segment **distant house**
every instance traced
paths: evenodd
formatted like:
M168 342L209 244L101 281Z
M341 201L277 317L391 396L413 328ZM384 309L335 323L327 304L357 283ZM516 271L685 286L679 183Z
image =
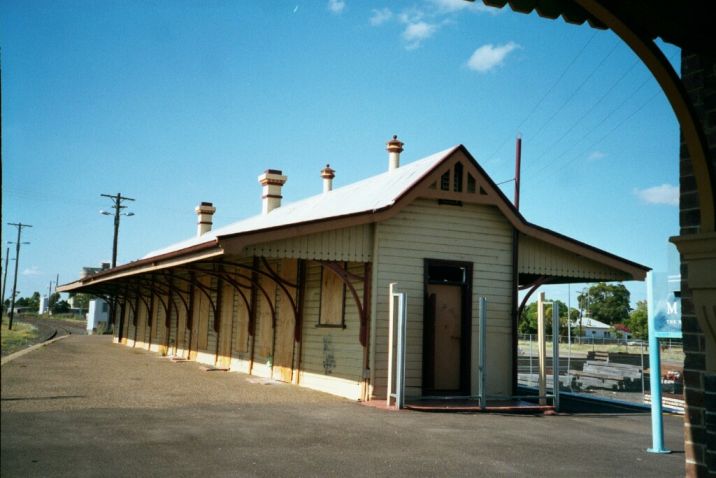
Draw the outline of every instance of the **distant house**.
M387 143L388 171L333 190L334 169L322 169L323 192L290 204L281 205L282 189L288 178L280 171L268 169L258 178L262 188L262 213L212 231L213 204L201 203L196 209L198 224L197 236L150 253L138 260L90 275L57 289L66 292L87 292L106 299L117 298L115 342L271 379L288 382L358 400L385 399L388 386L390 285L407 294L406 395L410 398L429 396L476 396L478 392L479 342L478 303L486 297L487 396L508 398L516 393L518 289L535 288L542 284L632 280L644 280L648 268L526 221L462 144L405 165L399 164L403 144L395 137Z
M616 323L618 324L614 324L612 328L614 329L615 333L615 334L618 338L629 339L633 336L630 330L625 324L621 323Z
M581 336L587 338L615 338L616 336L613 332L610 325L589 317L583 317L580 322L579 318L574 324L574 326L578 335L581 326L582 333Z

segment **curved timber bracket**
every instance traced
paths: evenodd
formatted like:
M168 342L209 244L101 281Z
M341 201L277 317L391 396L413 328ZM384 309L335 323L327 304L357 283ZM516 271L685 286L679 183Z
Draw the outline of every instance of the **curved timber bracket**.
M517 321L522 315L522 313L527 302L531 296L539 287L548 283L553 279L547 276L541 276L531 284L526 286L521 287L522 290L529 288L529 290L521 302L517 312Z

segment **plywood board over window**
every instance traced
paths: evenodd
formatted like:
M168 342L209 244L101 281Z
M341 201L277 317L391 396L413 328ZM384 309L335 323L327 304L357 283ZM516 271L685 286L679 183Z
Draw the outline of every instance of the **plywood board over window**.
M294 336L295 322L295 315L291 302L296 300L296 290L292 287L287 287L290 299L283 288L277 288L277 314L274 338L274 348L273 379L291 383L293 375ZM287 282L295 284L297 281L298 259L283 259L279 266L280 278Z
M319 320L318 326L331 327L344 327L345 298L346 292L346 288L342 279L333 271L326 267L322 267L321 286L321 296ZM346 268L343 264L341 267Z

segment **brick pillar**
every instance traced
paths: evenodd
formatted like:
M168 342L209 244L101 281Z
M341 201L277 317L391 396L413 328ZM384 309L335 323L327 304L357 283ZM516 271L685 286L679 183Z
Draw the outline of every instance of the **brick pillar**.
M705 337L696 318L692 292L688 288L688 265L682 260L681 270L682 278L682 320L683 342L685 356L684 371L686 411L685 416L685 470L687 476L701 477L716 473L716 374L707 371ZM710 159L716 169L716 60L712 57L682 51L682 81L701 121L707 137ZM681 235L685 236L697 233L699 224L698 195L688 152L682 135L680 153L680 221Z

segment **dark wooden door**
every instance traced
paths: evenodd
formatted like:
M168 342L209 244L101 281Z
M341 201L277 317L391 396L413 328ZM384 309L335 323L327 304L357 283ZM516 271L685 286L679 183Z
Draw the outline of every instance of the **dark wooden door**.
M458 391L461 387L461 362L462 322L462 288L455 285L443 285L429 284L428 293L434 306L433 331L433 362L432 367L433 389L443 391Z

